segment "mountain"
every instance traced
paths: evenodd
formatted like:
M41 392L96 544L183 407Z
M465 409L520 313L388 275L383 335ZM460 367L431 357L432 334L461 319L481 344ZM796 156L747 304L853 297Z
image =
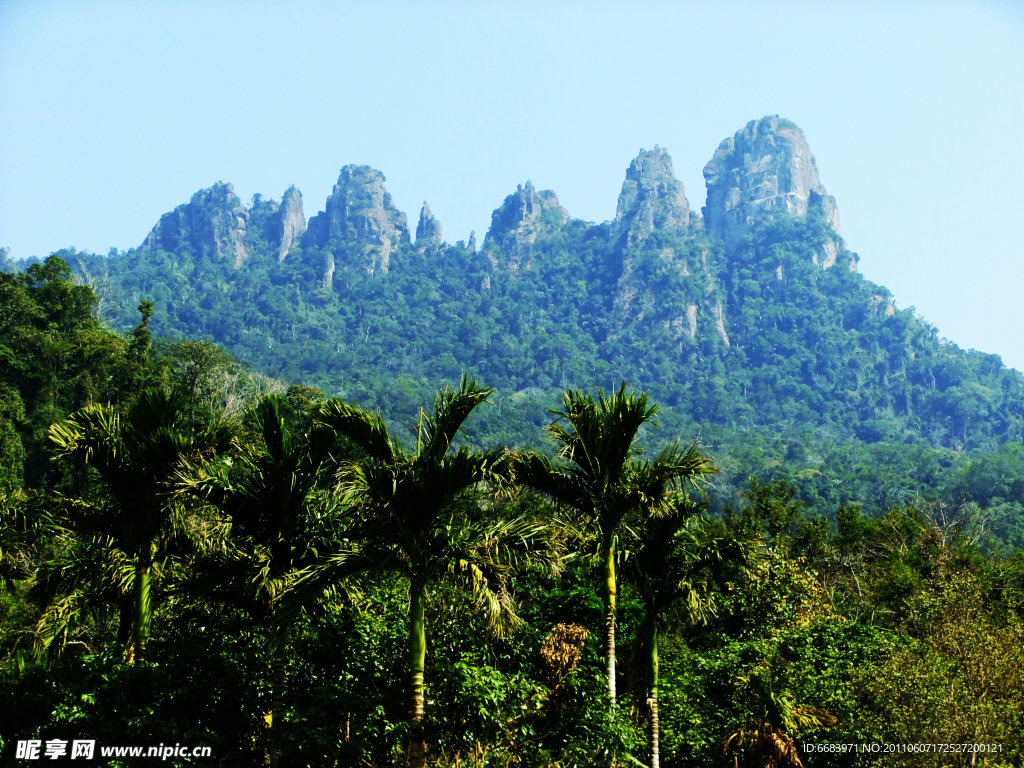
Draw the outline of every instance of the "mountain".
M826 191L819 178L816 163L803 132L792 122L773 116L749 124L730 138L723 141L704 170L709 201L704 210L707 232L714 238L725 241L727 247L737 247L742 239L779 214L803 218L810 212L818 212L838 236L840 231L838 211L835 200ZM821 262L827 267L834 263L838 242L833 240Z
M149 297L157 310L150 327L161 335L210 338L262 371L360 400L396 414L409 414L436 385L468 371L500 390L499 408L479 429L510 443L529 442L563 387L615 386L621 379L648 390L667 408L662 420L673 434L702 432L709 440L785 442L785 453L819 457L829 445L914 445L943 450L991 449L1024 433L1024 377L1003 366L998 356L961 350L857 271L858 259L840 235L838 205L822 184L805 135L792 121L772 115L748 124L720 143L704 170L708 193L701 215L692 210L665 148L644 149L628 165L613 221L595 224L573 218L553 193L523 182L496 208L482 245L443 242L441 226L425 202L413 238L405 214L395 208L382 173L367 166L345 165L321 212L305 222L300 193L292 187L278 203L257 196L247 208L223 182L196 193L189 202L162 217L138 249L108 257L71 252L62 255L101 291L105 316L119 328L134 326L138 301Z

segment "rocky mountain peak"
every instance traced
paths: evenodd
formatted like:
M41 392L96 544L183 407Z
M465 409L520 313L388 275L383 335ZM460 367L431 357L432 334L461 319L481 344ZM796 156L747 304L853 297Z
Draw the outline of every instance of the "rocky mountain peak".
M521 267L529 268L528 255L530 247L540 234L557 230L569 220L568 212L560 204L554 192L550 190L537 191L530 180L523 185L518 185L516 192L506 197L502 205L492 213L492 221L484 242L485 250L489 245L499 247L505 256L508 268L515 272Z
M371 274L378 270L388 272L391 252L401 243L410 243L410 235L405 214L397 209L385 187L385 177L380 171L364 165L347 165L341 169L339 178L326 202L325 209L311 219L303 242L307 245L327 247L336 242L359 246L365 259L364 268Z
M629 246L647 237L656 228L679 228L688 225L690 217L690 206L685 196L683 183L675 177L671 158L664 148L655 145L654 150L641 150L639 154L630 164L619 196L614 227L617 236L626 235Z
M704 170L707 189L707 204L703 210L706 230L712 236L725 241L728 246L735 245L742 237L779 213L800 217L807 215L809 210L820 209L828 223L839 233L839 216L835 201L821 183L815 161L803 132L793 122L774 116L750 122L733 136L722 141ZM827 252L823 257L827 263L830 257ZM830 254L834 262L834 247Z
M190 252L196 257L213 259L226 257L230 258L234 267L238 267L248 258L250 251L247 241L247 231L250 213L235 193L232 184L218 182L212 186L196 192L187 204L180 205L172 211L163 215L142 244L142 248L159 248L169 252Z
M285 192L278 210L277 235L279 239L278 252L278 261L283 261L292 247L298 245L306 229L301 192L294 186L290 186Z
M420 214L416 230L416 247L421 248L429 246L436 246L442 244L442 228L440 223L433 214L427 202L424 201Z

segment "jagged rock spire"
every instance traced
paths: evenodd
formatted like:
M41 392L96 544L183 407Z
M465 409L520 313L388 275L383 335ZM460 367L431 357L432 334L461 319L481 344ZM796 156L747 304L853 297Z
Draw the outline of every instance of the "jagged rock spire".
M641 150L639 154L630 164L619 196L614 227L616 236L627 235L627 244L632 245L647 237L656 228L683 228L689 223L690 210L682 182L675 177L671 158L665 149L655 145L654 150Z
M278 212L276 231L278 239L278 260L283 261L292 247L298 244L306 229L301 192L294 186L290 186L284 193Z
M324 210L310 220L303 244L327 248L336 242L360 248L365 260L362 266L371 274L378 270L388 272L390 255L399 244L411 242L406 216L394 206L390 195L385 188L385 177L380 171L364 165L346 165L341 170L339 179L327 201Z
M442 228L440 223L433 214L427 202L424 201L420 214L416 230L416 244L417 248L440 245L442 242Z
M521 267L528 267L528 257L529 248L540 234L558 229L568 221L568 212L560 204L554 192L550 190L537 191L530 180L523 185L518 185L516 192L506 197L502 205L492 213L492 221L484 242L485 251L490 246L497 246L503 252L507 267L516 272Z
M234 267L240 266L250 254L247 238L249 211L234 192L232 184L218 182L212 186L196 192L187 204L180 205L172 211L163 215L142 244L142 248L159 248L172 253L186 251L200 258L230 258Z
M777 116L769 116L753 121L720 144L704 171L708 194L707 203L703 210L706 230L711 236L725 241L727 245L734 245L744 236L779 213L800 217L816 208L821 210L827 222L839 233L839 216L835 201L820 182L815 161L802 130L793 123Z

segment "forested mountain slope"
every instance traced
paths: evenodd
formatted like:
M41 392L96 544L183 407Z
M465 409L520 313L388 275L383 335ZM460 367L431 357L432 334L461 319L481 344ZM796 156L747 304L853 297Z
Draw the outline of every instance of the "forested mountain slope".
M382 173L366 166L345 166L322 211L306 221L300 191L290 187L279 202L258 196L246 207L227 184L217 183L162 217L139 248L105 257L70 250L59 254L99 293L101 316L120 329L136 325L139 300L155 302L151 327L158 336L211 339L264 373L320 388L408 420L437 387L466 371L498 389L497 405L477 419L472 437L494 444L533 444L563 388L614 387L622 380L649 391L662 406L663 437L700 437L725 470L718 481L727 493L749 472L800 479L804 501L832 507L851 498L879 511L922 489L967 483L949 474L960 452L995 451L1024 433L1024 376L1003 366L999 356L961 350L857 271L858 258L840 237L838 206L822 185L804 134L787 119L767 117L750 123L720 144L704 171L709 195L701 216L692 210L665 149L642 150L627 169L614 220L596 225L571 217L553 193L523 183L498 206L483 241L445 243L440 224L424 203L415 231L387 193Z
M291 187L279 203L257 196L248 208L221 182L161 218L140 248L105 258L70 251L62 254L102 296L102 313L120 328L134 326L139 299L155 300L154 332L164 335L210 338L266 372L336 392L384 397L418 403L424 393L468 370L509 396L625 380L653 391L686 422L736 426L809 426L837 437L918 442L955 449L990 447L1021 436L1024 419L1024 380L993 355L961 351L911 311L897 309L889 292L856 272L857 257L840 238L838 208L818 179L816 165L801 130L784 119L769 117L751 123L721 144L704 170L709 194L702 218L692 211L665 149L644 150L629 166L613 221L595 225L571 217L553 193L522 184L495 211L483 245L443 242L440 225L425 204L413 238L405 215L394 207L380 172L364 166L345 166L324 210L305 223L300 192Z
M423 515L423 493L442 494L483 456L467 446L436 450L438 435L455 435L451 420L426 404L422 440L403 450L379 436L396 433L357 407L245 372L210 342L163 343L148 334L148 304L130 335L114 334L95 320L96 294L72 280L69 265L55 256L20 273L0 273L0 763L20 764L15 744L66 744L84 733L98 744L171 744L187 736L225 766L405 766L405 753L418 754L416 702L422 700L430 768L477 764L622 766L621 756L659 755L662 766L765 765L755 732L815 765L834 765L834 744L926 744L939 737L1012 760L1022 751L1020 653L1024 559L985 535L992 521L1020 519L1024 454L1019 444L967 456L883 442L869 446L872 470L843 478L844 492L867 505L886 481L945 495L969 492L979 505L906 504L869 520L855 504L835 507L835 526L795 496L812 487L803 469L791 484L750 482L733 509L707 518L682 498L655 513L645 500L618 524L617 618L608 633L608 562L585 495L580 511L537 494L474 486L438 514ZM622 410L648 417L648 401L624 390L594 406L633 434L638 422ZM749 429L732 447L730 472L756 470L772 457ZM465 380L436 401L451 414L482 411L488 392ZM430 593L415 600L401 543L412 539L431 570ZM373 496L338 492L338 471L367 476L394 501L376 512ZM519 453L517 478L538 480L544 466L567 479L565 463ZM765 724L765 689L786 706L816 718ZM611 474L646 483L648 462L627 451ZM497 637L487 596L514 606L519 619ZM871 765L949 765L916 752L880 755ZM700 454L669 452L656 462L686 472L705 467ZM617 435L598 427L593 455L614 459ZM853 443L836 443L825 463L842 465ZM367 446L336 442L326 418ZM396 457L387 463L363 452L374 445ZM588 490L602 480L578 464ZM713 505L723 499L721 481L707 489ZM1021 546L1020 529L993 530ZM508 471L499 449L490 477ZM792 452L786 466L808 460ZM620 706L609 705L613 681Z

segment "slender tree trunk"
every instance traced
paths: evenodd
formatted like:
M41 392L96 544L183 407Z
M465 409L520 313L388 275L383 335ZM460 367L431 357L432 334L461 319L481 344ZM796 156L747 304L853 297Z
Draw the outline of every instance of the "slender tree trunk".
M425 684L424 679L426 648L425 626L426 588L425 580L421 577L413 575L410 584L409 651L409 661L411 677L412 708L411 713L411 740L409 754L409 768L424 768L426 762L423 723L425 708Z
M150 633L152 611L150 587L151 555L148 546L145 551L136 555L134 592L135 596L135 608L133 646L129 652L127 659L128 663L145 658L146 646Z
M614 537L609 537L603 545L605 572L606 646L606 670L610 703L614 710L616 703L616 684L615 633L617 598L617 584L615 568L615 546Z
M275 768L281 753L281 726L285 710L285 649L288 645L288 631L284 636L270 636L270 710L262 717L267 726L266 741L266 748L263 753L263 765ZM269 613L269 622L273 622L274 610L271 606Z
M649 728L650 768L660 768L660 751L659 747L660 731L658 704L659 660L657 642L657 626L656 621L653 617L648 620L645 629L646 633L645 646L646 656L645 660L647 684L647 704L649 712Z
M285 674L284 646L286 641L271 640L271 687L270 708L264 718L268 728L267 737L267 746L264 756L264 765L274 768L278 765L280 748L280 730L282 717Z

